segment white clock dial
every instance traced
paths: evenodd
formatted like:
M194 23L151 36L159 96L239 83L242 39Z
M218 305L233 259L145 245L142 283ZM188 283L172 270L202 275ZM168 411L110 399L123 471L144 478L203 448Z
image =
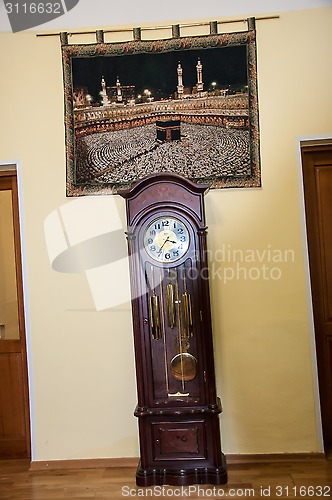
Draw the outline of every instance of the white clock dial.
M144 235L144 247L149 256L155 260L162 263L173 262L179 259L187 252L189 245L189 233L187 228L183 222L175 218L166 216L156 219L147 226Z

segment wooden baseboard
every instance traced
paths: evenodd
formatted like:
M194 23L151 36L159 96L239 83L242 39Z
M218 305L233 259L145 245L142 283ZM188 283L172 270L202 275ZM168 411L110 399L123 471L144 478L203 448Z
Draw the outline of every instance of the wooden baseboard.
M228 464L242 464L265 463L292 462L302 462L310 460L321 460L326 458L324 452L319 452L311 453L305 452L307 453L293 453L253 454L226 454L226 459Z
M101 468L137 468L139 457L125 457L123 458L109 458L87 459L60 460L38 461L32 461L30 467L30 471L55 470L86 469ZM306 462L310 460L321 460L325 458L325 454L322 452L320 453L291 453L269 454L226 454L226 460L228 465L239 464L239 465L259 463L298 462Z
M40 461L32 461L30 465L30 471L53 470L85 469L102 468L122 468L137 467L140 458L130 457L126 458L109 458L87 459L58 460Z

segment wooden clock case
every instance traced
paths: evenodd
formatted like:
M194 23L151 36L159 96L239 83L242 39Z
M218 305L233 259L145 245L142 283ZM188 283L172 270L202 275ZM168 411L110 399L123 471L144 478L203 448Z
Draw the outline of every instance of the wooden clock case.
M132 307L138 398L135 414L138 418L141 456L136 475L137 486L163 485L222 484L227 482L226 462L220 445L219 415L221 411L220 401L216 394L209 291L204 204L204 194L208 189L208 185L196 184L176 174L168 173L159 173L140 180L130 189L118 192L126 200L128 249L131 281ZM144 247L144 235L153 221L162 217L180 220L188 228L190 239L189 247L184 256L175 262L159 263L149 256ZM169 304L165 304L169 290L174 290L175 322L171 323L167 316ZM174 368L174 360L180 359L181 370L184 366L185 355L194 365L179 375ZM184 304L190 295L190 309L186 303L190 319L184 316ZM158 318L154 317L152 308L154 303L158 303Z

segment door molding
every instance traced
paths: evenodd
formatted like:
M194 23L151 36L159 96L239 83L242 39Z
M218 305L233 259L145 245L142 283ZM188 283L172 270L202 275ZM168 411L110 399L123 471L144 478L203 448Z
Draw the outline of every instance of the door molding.
M26 283L24 240L23 235L23 213L21 184L21 176L20 163L15 161L0 162L0 178L11 178L15 177L16 182L14 188L15 202L13 205L13 220L15 244L16 271L18 284L17 289L17 293L19 309L18 313L19 315L20 332L23 348L22 353L23 371L23 385L25 405L25 427L27 451L28 459L32 457L31 408L31 384L30 371L31 365L29 357L29 341L30 337L28 327Z
M309 256L307 232L305 206L304 188L302 154L302 150L314 147L321 147L332 144L332 134L320 136L297 137L297 155L298 177L299 200L301 224L302 242L304 265L306 289L308 320L310 336L312 375L315 405L316 427L316 432L319 449L318 451L324 453L324 444L322 422L320 396L319 388L318 369L315 332L311 282L309 260Z

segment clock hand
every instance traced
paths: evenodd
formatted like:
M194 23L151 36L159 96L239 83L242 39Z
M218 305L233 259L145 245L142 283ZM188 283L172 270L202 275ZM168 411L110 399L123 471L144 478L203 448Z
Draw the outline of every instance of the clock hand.
M168 236L167 238L164 242L162 246L159 248L162 249L166 242L169 242L175 244L177 243L177 241L171 240L169 238Z
M169 242L169 238L168 236L160 248L161 251L162 249L166 243L168 240Z

